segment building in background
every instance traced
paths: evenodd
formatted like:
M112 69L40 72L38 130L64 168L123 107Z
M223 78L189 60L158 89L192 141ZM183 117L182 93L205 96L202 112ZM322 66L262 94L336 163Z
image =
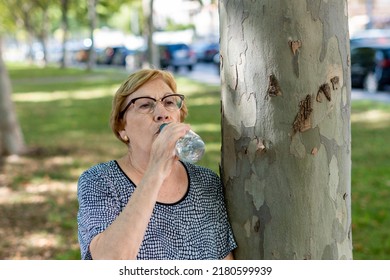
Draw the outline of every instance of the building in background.
M202 38L219 38L219 20L217 4L213 4L211 0L203 0L201 5L199 1L187 0L169 0L169 6L166 0L154 0L154 17L155 25L157 30L165 30L171 21L177 25L186 25L194 27L194 36Z
M367 29L390 29L390 0L348 0L349 22L349 27L350 33L352 36L355 32Z

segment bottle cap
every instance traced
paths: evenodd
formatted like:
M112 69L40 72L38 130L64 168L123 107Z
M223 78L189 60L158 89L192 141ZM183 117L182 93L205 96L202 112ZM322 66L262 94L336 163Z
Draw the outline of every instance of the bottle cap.
M164 127L170 123L164 123L160 126L159 131L160 133Z

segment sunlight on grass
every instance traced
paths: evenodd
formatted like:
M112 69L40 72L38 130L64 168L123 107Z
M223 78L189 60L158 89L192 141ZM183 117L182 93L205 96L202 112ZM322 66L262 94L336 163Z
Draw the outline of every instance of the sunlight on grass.
M205 152L207 153L208 152L220 152L221 148L221 144L219 143L213 142L209 142L207 143L206 144L206 148Z
M54 182L56 181L51 181L50 184L42 184L34 185L32 184L25 187L25 191L28 193L42 193L51 192L56 193L63 192L68 192L74 194L77 190L75 184L71 183L64 183L60 181Z
M390 121L390 114L389 112L385 112L381 110L370 110L365 112L353 113L351 115L351 122L368 122L372 123L379 122Z
M45 232L36 232L38 233L33 233L26 236L24 240L25 247L26 246L31 247L31 246L35 247L44 248L51 247L55 247L59 245L59 242L58 237L56 234L52 234Z
M188 102L190 105L195 107L196 106L214 105L219 105L220 103L220 99L216 97L208 97L206 98L202 98L192 99L189 101Z
M220 133L220 125L218 124L208 123L204 123L206 124L197 124L191 125L191 128L195 131L200 133L201 132L215 132Z
M115 87L110 87L108 88L97 89L91 90L69 91L56 91L48 93L49 92L43 92L21 93L13 96L13 100L16 102L47 102L61 100L76 99L83 100L92 99L110 96L113 96L117 88Z
M74 158L69 156L54 156L46 161L46 165L47 164L50 166L55 166L70 165L74 163Z
M205 90L205 85L201 83L193 82L189 83L187 78L181 77L176 77L178 92L180 92L186 95L195 95L200 92L204 92Z

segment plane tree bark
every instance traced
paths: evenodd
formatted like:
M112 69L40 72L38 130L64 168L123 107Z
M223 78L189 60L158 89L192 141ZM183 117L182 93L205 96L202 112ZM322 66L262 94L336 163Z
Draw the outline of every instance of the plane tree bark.
M219 4L220 20L222 100L222 151L221 172L226 191L227 206L238 246L234 256L238 259L352 259L351 208L351 184L350 81L347 0L318 1L314 0L273 0L255 1L221 0Z

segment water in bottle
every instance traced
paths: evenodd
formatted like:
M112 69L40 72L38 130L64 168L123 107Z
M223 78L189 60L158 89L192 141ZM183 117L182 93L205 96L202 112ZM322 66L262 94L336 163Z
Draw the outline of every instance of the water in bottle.
M205 144L199 135L197 135L194 131L190 130L181 138L176 142L176 155L182 160L190 163L194 163L201 159L204 154L205 150ZM159 129L162 130L166 124L162 124Z

